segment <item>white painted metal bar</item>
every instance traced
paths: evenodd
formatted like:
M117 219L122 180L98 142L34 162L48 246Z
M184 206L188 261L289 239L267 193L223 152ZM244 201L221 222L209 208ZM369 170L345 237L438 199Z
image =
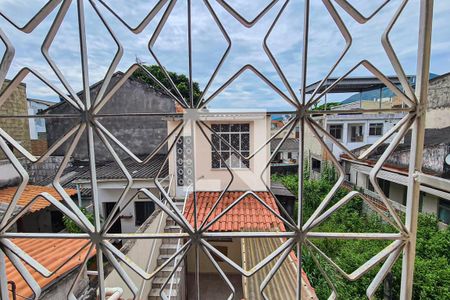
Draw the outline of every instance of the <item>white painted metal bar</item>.
M431 43L433 12L434 0L420 0L419 36L418 59L417 68L416 89L415 93L418 100L417 113L412 129L408 184L405 225L409 235L409 240L405 246L402 263L402 276L400 294L400 299L405 300L412 299L415 257L416 251L416 240L419 209L420 183L414 179L415 172L421 172L422 166L425 131L425 119L428 96L428 86L430 65Z

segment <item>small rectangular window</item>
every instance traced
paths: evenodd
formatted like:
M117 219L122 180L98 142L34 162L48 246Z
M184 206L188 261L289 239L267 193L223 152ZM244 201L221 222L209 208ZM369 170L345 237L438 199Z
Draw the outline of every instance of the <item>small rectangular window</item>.
M313 158L311 158L311 169L316 172L319 172L320 174L321 168L321 161L317 159Z
M138 226L142 225L154 211L155 209L155 205L153 201L136 201L134 205L135 207L135 225Z
M372 136L381 136L383 133L383 123L373 123L369 125L369 135Z
M439 200L438 213L438 217L440 221L446 224L450 224L450 202L449 200L441 199Z
M227 167L232 168L249 168L249 161L241 158L239 154L234 151L236 150L243 156L248 156L250 149L250 139L249 124L212 124L212 128L216 134L212 133L212 142L215 147L211 147L211 167L214 169L222 169Z
M333 125L329 125L329 131L331 135L335 138L339 140L343 139L342 138L343 125L341 124L331 124Z
M363 142L364 137L363 134L363 125L351 125L349 126L350 132L350 142Z

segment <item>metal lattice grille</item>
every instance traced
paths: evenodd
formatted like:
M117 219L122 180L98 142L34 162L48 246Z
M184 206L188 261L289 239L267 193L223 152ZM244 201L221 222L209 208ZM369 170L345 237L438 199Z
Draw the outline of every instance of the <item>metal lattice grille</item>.
M0 107L27 76L34 76L52 90L72 109L73 113L43 116L43 118L63 118L74 122L68 131L41 156L35 156L1 128L0 147L21 177L21 182L2 217L0 225L0 282L2 299L9 298L5 269L5 258L11 262L38 299L42 289L24 265L29 266L44 277L50 277L59 269L49 270L14 243L12 239L38 238L85 239L90 241L82 248L88 252L67 296L75 299L74 290L91 254L95 252L99 295L101 299L106 298L105 263L116 272L136 299L146 298L143 292L153 279L168 266L174 266L166 281L161 283L160 296L164 299L174 298L173 276L190 251L194 251L195 291L199 296L202 288L199 283L200 253L204 253L230 290L229 300L235 296L235 289L223 267L230 268L236 273L251 278L266 269L259 289L263 298L269 297L263 292L294 250L297 257L296 276L289 277L295 285L297 299L305 299L302 272L302 252L306 248L331 265L347 280L356 280L380 263L380 268L367 290L367 297L372 297L396 261L403 257L401 299L411 299L415 252L420 182L435 186L448 186L448 182L421 173L430 52L432 1L421 0L418 72L415 89L411 86L388 37L409 0L403 0L395 9L380 38L380 45L399 78L400 88L378 69L376 61L354 59L350 54L353 46L351 29L344 23L341 14L346 14L356 23L366 26L390 1L384 1L370 16L365 16L345 0L321 0L347 44L332 67L308 98L306 91L308 67L308 45L310 38L310 0L303 1L303 32L292 33L303 36L300 94L294 89L281 68L267 41L291 0L271 1L250 21L226 1L200 1L206 15L213 20L226 45L200 96L194 97L193 54L193 23L201 16L193 14L192 1L186 0L188 81L188 96L184 96L171 79L155 48L159 37L179 0L159 0L135 28L104 0L50 0L23 26L17 24L0 10L0 16L19 32L29 34L37 30L42 22L51 18L51 25L41 47L42 55L61 83L57 86L31 67L21 68L0 95ZM303 196L303 173L299 171L298 204L298 220L293 220L280 204L281 213L274 209L257 191L246 190L220 211L216 210L225 200L237 176L234 166L253 165L256 159L265 158L255 176L271 195L267 173L273 160L288 136L300 127L299 170L303 169L305 139L313 138L317 140L338 172L339 178L322 202L308 219L302 220ZM404 117L390 130L358 157L314 119L315 114L338 114L342 112L312 110L337 85L359 67L364 67L394 93L404 105L400 108L386 108L366 109L360 113L404 113ZM290 118L278 132L247 152L248 141L235 142L244 135L226 137L207 121L211 118L231 120L230 113L210 113L204 109L245 72L253 73L292 108L282 113ZM345 172L330 146L337 147L355 160L363 160L388 138L392 140L370 172L370 181L388 211L387 215L374 206L382 218L396 229L396 233L339 233L317 232L315 228L341 207L362 194L353 190L333 205L329 205L338 188L344 184ZM84 233L16 233L9 230L24 213L30 204L17 213L15 207L30 179L19 155L35 165L47 160L64 145L66 152L51 183L63 200L61 203L48 193L39 194L33 201L44 198L80 227ZM183 109L183 113L167 112L128 112L109 114L102 110L136 70L140 70L159 85L162 92ZM245 63L218 86L213 85L236 50L232 34L228 32L220 14L215 11L219 8L240 23L242 33L248 32L270 14L271 21L263 40L254 42L261 46L260 53L269 62L282 88L253 65ZM151 154L143 158L112 133L102 120L129 116L138 124L142 117L156 117L174 120L175 124ZM405 222L398 214L378 183L377 176L388 158L411 127L413 132ZM177 232L109 233L111 228L130 202L129 193L154 202L159 209L181 229ZM83 90L78 95L48 52L71 7L77 8L75 24L79 41ZM387 240L390 244L353 272L347 273L313 243L320 238ZM214 232L210 230L223 216L249 197L263 206L284 226L284 231L233 231ZM208 213L198 221L196 161L206 159L198 156L197 148L184 145L185 140L194 142L204 138L209 156L214 157L213 165L228 172L225 187L217 195ZM99 18L117 49L97 93L91 95L87 31L87 9ZM60 183L70 160L86 137L94 223L87 218ZM123 45L106 19L105 14L111 15L115 23L137 40L140 33L151 27L152 32L145 44L149 55L161 68L167 80L163 84L139 62L130 66L119 80L112 81L125 52L137 45ZM113 159L126 179L126 183L111 212L103 221L97 174L96 142L100 141L103 148ZM112 243L117 240L173 240L177 250L160 267L152 269L131 260ZM253 266L239 265L212 244L211 239L282 239L282 243ZM124 163L123 155L145 168L164 147L167 151L154 177L154 187L134 190L133 174ZM10 43L8 35L0 29L0 37L6 48L0 66L0 82L4 82L15 56L15 45ZM186 198L193 197L193 219L192 223L177 202L178 189ZM352 67L324 89L327 80L344 60L349 60ZM312 256L318 268L329 283L333 299L338 296L332 282L316 257ZM175 171L164 174L171 157L175 157L178 179L171 184ZM276 138L281 138L274 151L269 155L266 148ZM233 112L235 116L252 116L252 112ZM153 249L142 249L154 256L157 250L153 243ZM307 129L315 136L304 136ZM225 158L223 148L228 150Z

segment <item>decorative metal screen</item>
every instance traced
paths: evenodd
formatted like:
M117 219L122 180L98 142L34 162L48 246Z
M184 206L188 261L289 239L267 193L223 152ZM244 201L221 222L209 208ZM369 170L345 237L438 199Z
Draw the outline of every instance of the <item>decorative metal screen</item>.
M63 266L49 270L15 244L16 240L31 238L85 239L89 241L83 249L96 255L96 272L92 273L98 282L97 296L102 299L111 294L104 277L111 272L116 272L122 280L122 287L131 291L135 299L143 299L145 286L167 267L173 267L158 295L164 299L175 298L172 277L190 250L195 252L195 285L191 286L199 298L203 288L199 281L199 252L204 253L229 289L228 299L235 297L235 289L223 268L224 264L235 273L251 278L266 266L271 266L258 290L267 299L264 291L292 251L297 255L297 275L285 279L295 282L298 299L303 299L302 251L311 251L318 268L327 279L332 291L331 298L338 297L335 287L319 263L325 261L349 281L357 280L376 266L378 271L367 289L367 297L372 297L396 261L402 259L401 299L411 299L419 202L419 187L422 182L449 190L449 182L421 173L430 53L432 9L433 0L421 0L418 48L417 80L414 87L410 84L390 42L390 33L409 0L397 1L398 5L388 5L391 1L384 1L367 17L346 0L299 1L279 0L267 1L251 20L245 17L232 1L218 0L191 1L159 0L136 26L130 24L112 0L51 0L46 3L22 26L0 8L0 16L10 28L0 31L0 37L4 46L0 69L0 82L7 84L0 96L0 107L21 83L32 75L59 96L62 102L72 109L72 113L33 115L5 115L4 119L56 118L73 121L67 132L42 155L36 157L4 130L0 129L0 147L22 179L0 220L0 282L2 299L8 299L10 287L6 281L5 260L9 260L32 290L35 298L40 298L42 287L30 274L30 267L48 279ZM405 113L404 118L357 158L344 146L335 133L331 134L312 118L318 114L338 114L343 112L312 109L342 80L358 67L364 67L389 88L404 105L400 108L379 108L365 109L360 113ZM252 112L215 113L204 110L245 72L254 74L291 109L282 112L266 110L264 114L282 114L290 116L288 122L275 134L248 152L246 141L236 142L232 138L243 139L243 135L226 139L205 122L206 118L252 114ZM364 159L388 138L393 138L370 172L370 182L389 212L378 212L382 218L397 230L393 233L339 233L319 232L314 229L336 211L362 193L354 190L330 206L330 201L344 181L345 173L330 147L338 147L355 160ZM276 138L281 138L275 149L264 162L263 174L254 174L268 189L270 185L265 175L281 146L295 129L299 128L299 151L298 220L293 220L279 204L281 212L276 211L259 196L258 191L247 190L220 212L214 211L223 201L236 173L235 166L253 165L256 157ZM16 212L16 206L30 179L23 161L38 167L62 147L65 152L51 183L63 200L59 201L47 193L39 194L33 201L44 198L75 223L84 233L26 233L10 231L32 202ZM180 232L108 233L109 229L118 219L130 201L129 194L136 184L125 160L147 167L162 149L166 150L161 164L155 167L154 189L140 188L135 194L154 201L159 210L180 227ZM324 6L346 42L345 48L338 52L336 63L327 69L327 74L311 94L307 95L308 70L315 67L308 62L309 42L314 33L310 31L311 4ZM379 45L400 81L400 86L396 85L377 68L378 61L358 60L332 84L321 89L343 60L352 59L353 36L342 15L362 26L370 26L370 21L388 7L393 11L384 31L379 36ZM307 139L316 139L339 174L338 180L310 217L302 220L303 191L304 146ZM186 155L183 151L183 137L196 142L197 135L206 137L208 156L214 156L213 166L227 170L231 180L213 201L210 213L201 221L197 220L197 199L195 160L206 159L190 152L193 161L186 165ZM137 69L159 86L160 93L169 97L181 110L158 113L136 111L109 113L102 110ZM302 30L290 32L294 36L301 36L303 46L297 55L301 56L300 91L296 89L286 77L268 40L288 5L301 3L302 10L297 12L295 21L303 23ZM171 79L155 48L177 5L184 7L186 37L185 57L187 64L188 92L184 94ZM377 176L388 158L410 128L413 133L409 170L405 220L401 218L378 184ZM143 158L125 140L117 138L103 123L108 118L119 124L127 116L137 126L151 126L140 119L147 117L178 121L148 156ZM314 244L315 239L361 239L389 241L389 245L353 272L347 273ZM207 231L248 196L253 198L285 225L286 231ZM200 95L194 95L195 65L204 58L193 57L193 47L209 48L208 41L200 39L201 45L192 43L197 35L203 34L192 29L203 17L212 20L218 34L225 44L223 52L218 58ZM80 144L87 145L89 175L94 221L90 221L60 183L72 157L77 155ZM259 239L281 238L284 242L270 254L248 269L238 264L210 244L211 239ZM100 142L105 152L112 157L126 182L114 208L106 219L101 218L96 142ZM61 70L61 63L52 59L51 46L63 25L77 29L72 38L79 40L79 62L81 66L82 92L76 93L72 83ZM176 251L157 269L136 263L112 243L116 241L143 240L175 241ZM24 39L38 30L46 30L40 49L24 49L40 52L60 83L56 84L33 68L33 61L13 75L9 70L21 45L10 42L12 32L20 33ZM116 50L106 67L106 73L95 94L91 93L90 73L94 72L89 53L90 43L96 41L89 37L91 20L94 15ZM244 36L251 37L251 30L269 17L269 23L263 40L249 39L272 68L276 83L253 65L242 60L247 55L234 48ZM134 48L144 47L148 56L126 68L120 80L113 80L123 55L134 55ZM185 198L193 197L193 222L188 221L175 190L182 185ZM236 52L241 56L241 68L224 79L220 72ZM166 184L175 171L164 174L171 155L176 155L176 168L181 174L171 187ZM166 79L163 83L143 66L149 60L160 67ZM74 288L87 265L87 254L67 296L75 299ZM136 43L124 43L115 32L117 27L135 39ZM242 24L239 32L227 32L227 24L231 19ZM143 13L135 4L125 5L131 14ZM142 248L142 253L156 255L158 249ZM234 165L222 152L226 148L235 159ZM147 137L130 134L129 138L146 141ZM142 39L141 32L152 32ZM311 135L305 136L305 130L310 130ZM277 45L283 50L283 40ZM215 84L219 77L223 83ZM187 184L187 174L192 182Z

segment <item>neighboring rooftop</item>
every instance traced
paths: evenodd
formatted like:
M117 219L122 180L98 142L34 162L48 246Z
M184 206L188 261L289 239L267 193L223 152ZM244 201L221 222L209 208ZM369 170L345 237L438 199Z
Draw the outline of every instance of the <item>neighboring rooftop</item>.
M279 150L280 151L297 151L298 153L299 147L299 139L297 138L287 138L281 146ZM271 143L270 148L271 146L271 152L275 151L276 147L278 146L282 139L283 138L276 138L272 140Z
M282 183L274 182L272 180L271 185L271 190L274 195L277 196L291 197L295 198L295 194L294 196Z
M354 77L348 77L343 79L339 82L332 88L331 93L346 93L361 92L375 90L385 87L385 85L379 78L371 76L356 76ZM329 77L323 84L319 90L319 92L323 92L332 85L340 78L336 77ZM322 81L318 81L314 83L309 85L305 89L306 93L309 94L313 93L318 87ZM386 76L393 84L398 85L400 84L400 79L396 76ZM412 84L416 83L415 82L415 76L407 76L408 81Z
M265 289L264 292L268 299L296 299L297 284L296 280L285 280L291 278L297 279L297 259L293 250L290 256L288 256ZM248 270L258 264L264 257L268 257L273 251L282 245L283 241L281 238L245 238L241 240L243 257L242 258L244 268ZM260 291L260 287L262 283L276 263L276 260L272 260L263 268L251 277L243 277L244 299L263 300ZM302 270L302 285L301 300L307 300L318 299L314 289L311 285L306 273Z
M52 272L60 268L56 273L48 278L43 277L42 275L25 263L27 269L39 285L44 290L56 282L57 279L66 275L82 264L88 252L90 241L82 239L41 239L25 238L23 239L11 239L12 242L48 270ZM31 299L34 293L7 257L6 262L6 272L8 281L13 281L16 285L16 291L17 299ZM95 255L95 249L88 255L91 257ZM10 294L10 299L13 299L11 293Z
M122 162L134 180L135 179L154 179L162 165L164 164L166 155L161 154L157 154L147 163L143 165L130 158L123 159ZM117 163L113 161L114 162L107 162L96 168L97 180L123 180L127 179ZM72 178L72 182L82 182L90 180L90 172L88 167ZM166 163L159 177L166 177L168 174L168 167Z
M211 226L207 231L240 231L249 229L256 230L271 230L278 229L281 231L285 231L284 225L281 220L274 215L265 207L252 195L248 195L237 204ZM214 204L219 198L220 192L197 192L196 196L197 204L197 221L199 225L203 222ZM243 192L226 192L209 219L210 222L213 219L229 206L237 199L245 193ZM191 194L186 204L184 215L193 227L194 225L194 215L193 194ZM279 213L277 205L275 200L269 192L255 192L270 208Z
M61 195L52 187L32 185L27 185L21 195L17 203L17 206L25 207L29 203L36 197L43 193L47 193L53 196L56 200L61 201L62 199ZM11 202L18 187L16 185L15 187L11 187L0 189L0 202L7 204ZM29 212L35 212L45 208L51 205L47 200L40 196L29 208ZM74 189L64 189L70 197L74 195L78 192Z

